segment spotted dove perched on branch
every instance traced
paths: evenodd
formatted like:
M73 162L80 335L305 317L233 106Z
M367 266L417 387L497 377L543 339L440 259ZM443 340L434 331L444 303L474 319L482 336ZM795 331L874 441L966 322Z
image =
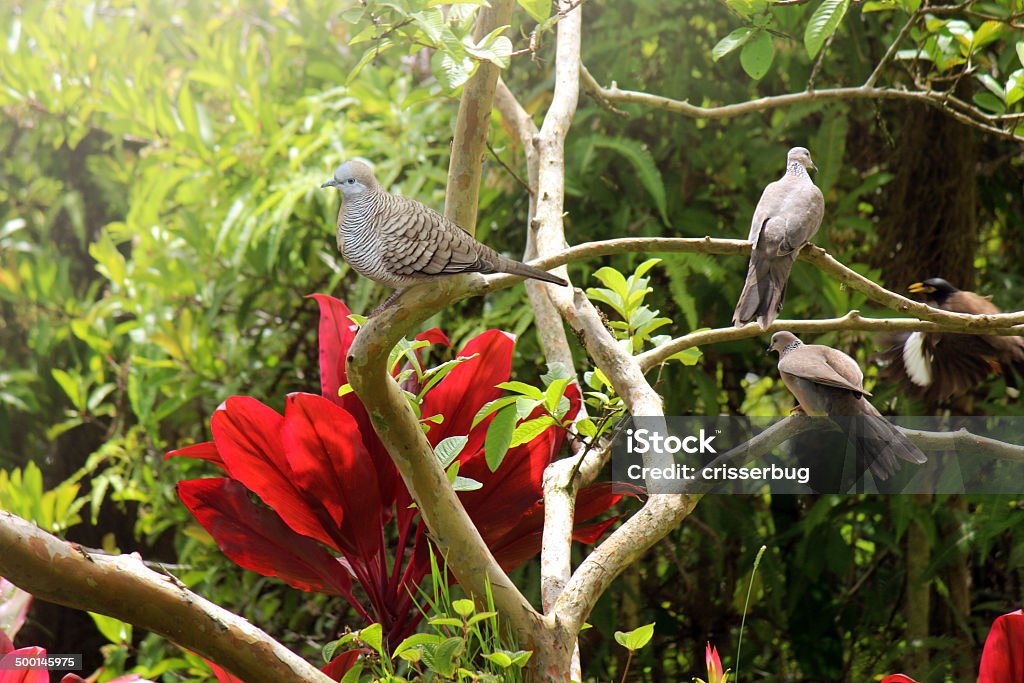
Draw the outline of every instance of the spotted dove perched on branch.
M569 284L560 277L503 256L481 243L454 222L419 202L383 191L368 164L355 160L342 163L335 171L333 177L320 187L336 187L342 192L343 202L337 221L337 244L342 256L354 270L374 281L397 289L375 312L386 307L407 287L443 276L464 273L508 273L564 286Z
M792 333L783 331L774 333L769 350L779 352L778 368L784 383L797 400L802 411L808 415L847 418L833 421L840 427L876 477L884 480L899 470L898 458L916 464L925 463L927 459L920 449L883 417L865 398L872 395L863 388L863 373L854 359L841 351L822 345L805 345Z
M944 333L905 332L881 335L879 341L884 350L878 355L882 366L881 377L899 382L906 391L934 405L968 393L994 373L1005 374L1009 394L1014 398L1019 394L1013 370L1024 375L1024 339L1017 337ZM962 291L940 277L909 285L909 292L924 295L925 302L932 306L953 312L977 315L1002 313L988 298L969 291Z
M762 329L769 326L781 310L790 273L801 248L809 242L820 226L824 210L823 196L808 174L807 169L816 168L807 149L797 146L788 151L786 171L782 178L766 186L754 212L748 239L752 245L747 277L734 312L733 323L740 327L756 317Z

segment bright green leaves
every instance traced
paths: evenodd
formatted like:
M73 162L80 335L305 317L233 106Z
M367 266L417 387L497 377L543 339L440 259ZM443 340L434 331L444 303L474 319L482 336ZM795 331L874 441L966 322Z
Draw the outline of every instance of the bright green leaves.
M44 488L42 472L34 462L28 462L24 469L0 470L0 509L8 511L33 522L43 529L52 533L59 533L82 521L79 512L87 501L84 497L78 498L79 485L65 481L49 491Z
M607 304L618 314L621 319L610 321L609 325L617 338L627 344L631 353L635 354L640 352L645 344L651 343L657 344L658 339L654 338L654 332L671 322L669 318L658 317L658 311L644 305L644 300L653 290L649 285L649 278L644 276L661 259L649 259L638 266L628 278L618 271L610 267L603 267L593 274L605 286L601 288L588 288L587 293L589 299Z
M848 9L851 0L823 0L813 13L805 29L804 42L808 56L813 59L817 56L826 40L830 38L838 28Z
M436 50L431 58L431 69L440 84L449 92L459 88L470 78L481 63L491 63L501 68L508 67L512 51L512 42L502 34L508 26L499 27L477 42L471 36L475 13L480 3L460 3L452 6L446 14L430 0L413 0L405 3L367 2L364 6L345 13L345 18L353 23L364 25L349 41L351 45L371 43L346 80L351 84L365 66L382 53L397 48L416 50L426 47Z
M736 49L744 45L754 33L754 29L747 27L741 27L731 32L717 43L712 51L713 60L716 62Z
M766 30L759 30L746 42L740 53L740 59L741 65L746 73L755 80L759 80L768 73L774 58L774 46L771 35Z
M774 58L774 47L771 35L766 30L759 28L742 27L733 31L715 45L712 51L713 60L717 61L739 48L743 48L740 52L740 63L745 72L755 80L761 79L769 70Z
M528 12L533 19L539 23L546 21L550 15L552 3L551 0L518 0L518 5Z
M490 471L497 471L509 449L528 443L550 428L563 428L571 404L564 394L572 380L560 366L542 377L546 384L545 390L517 381L503 382L497 387L513 393L487 403L479 410L472 423L473 428L489 416L494 414L485 437L485 459Z

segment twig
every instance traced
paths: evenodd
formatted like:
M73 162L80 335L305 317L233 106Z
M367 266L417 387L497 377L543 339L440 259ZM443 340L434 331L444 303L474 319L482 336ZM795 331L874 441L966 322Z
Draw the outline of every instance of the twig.
M532 195L534 191L526 181L521 178L516 172L516 171L503 161L491 144L487 141L486 146L488 150L497 163L523 188Z

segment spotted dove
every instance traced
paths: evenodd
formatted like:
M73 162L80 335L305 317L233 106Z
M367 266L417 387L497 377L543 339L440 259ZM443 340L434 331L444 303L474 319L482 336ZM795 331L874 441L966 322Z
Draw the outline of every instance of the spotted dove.
M800 408L807 415L835 418L856 418L833 420L842 430L876 477L884 480L899 470L898 458L917 464L925 463L928 459L909 439L884 418L866 399L871 394L863 388L863 373L855 360L841 351L822 345L805 345L792 333L784 331L773 334L769 350L779 352L778 368L784 383L797 400Z
M816 168L807 149L797 146L788 151L786 172L782 177L766 186L754 212L748 239L753 243L746 280L735 309L733 323L740 327L756 317L762 329L769 326L781 310L790 273L800 249L809 242L820 226L824 210L823 196L808 174L807 169Z

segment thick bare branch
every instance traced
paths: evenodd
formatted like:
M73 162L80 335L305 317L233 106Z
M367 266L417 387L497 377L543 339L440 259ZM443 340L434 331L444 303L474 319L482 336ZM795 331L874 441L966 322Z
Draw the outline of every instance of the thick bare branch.
M105 614L158 634L217 663L249 683L277 683L284 681L331 683L330 678L244 619L206 600L167 576L148 569L137 555L93 555L40 529L33 524L5 511L0 511L0 575L41 599L76 609Z
M496 84L501 70L497 65L488 62L480 64L477 70L464 86L454 131L446 194L445 215L471 233L475 233L483 161L485 154ZM497 28L510 24L515 0L493 0L490 5L480 8L474 29L474 40L478 41Z
M349 381L366 408L375 430L391 456L425 521L434 541L462 586L468 591L481 596L485 595L489 583L495 603L523 643L537 643L539 616L500 567L462 506L432 450L406 397L387 370L388 354L399 340L440 309L473 293L472 283L480 276L458 276L427 285L410 288L390 307L370 318L360 329L353 342L346 360Z

